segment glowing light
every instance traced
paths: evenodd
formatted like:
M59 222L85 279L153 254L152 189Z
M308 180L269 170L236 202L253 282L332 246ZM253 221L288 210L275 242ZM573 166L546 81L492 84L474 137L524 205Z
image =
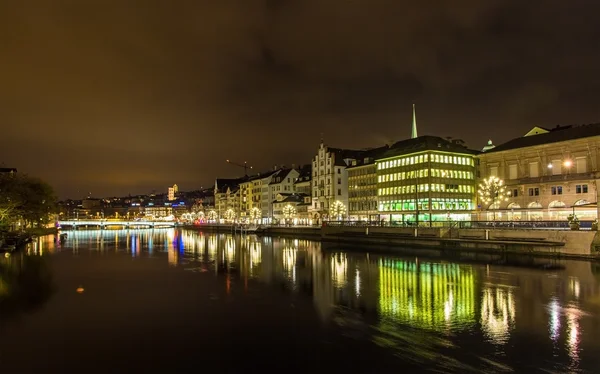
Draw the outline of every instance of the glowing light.
M250 211L250 219L253 221L257 221L261 219L262 217L262 213L261 209L257 208L258 207L253 207Z
M230 208L225 213L225 219L229 221L234 221L236 217L236 214L234 210Z
M580 339L579 337L580 333L579 318L578 311L570 309L567 309L566 313L567 317L568 340L567 342L569 354L573 361L578 362L579 360L579 345Z
M570 168L572 166L572 162L571 160L567 160L564 162L564 166L568 168Z
M346 208L344 204L340 201L336 201L331 205L330 214L331 216L339 220L343 218L344 215L345 217L346 212Z
M557 299L553 298L548 307L550 313L549 328L550 332L550 336L552 340L557 341L559 337L560 333L560 325L561 327L560 318L560 306Z
M290 204L288 204L284 206L283 211L284 218L287 220L294 218L294 217L296 214L296 208Z
M580 295L580 283L578 279L576 278L571 278L570 281L570 288L573 295L578 299Z
M499 204L508 200L509 195L504 184L504 181L494 176L490 176L481 183L480 183L478 192L481 200L483 203L489 206Z
M235 260L235 242L233 238L230 237L226 239L225 248L226 258L227 262L234 262Z
M359 269L356 269L355 280L355 292L357 297L360 296L361 292L361 278Z
M218 219L218 215L216 211L214 210L210 210L207 216L208 220L213 222L217 220Z
M475 323L475 276L471 267L454 264L444 264L395 260L381 260L379 264L379 311L383 316L396 319L402 322L423 328L444 331L450 326L461 328Z
M78 287L76 290L76 292L80 294L84 292L84 288L82 287Z
M496 344L506 344L510 335L510 331L514 328L515 312L515 307L512 289L495 288L488 287L484 289L481 307L481 324L484 332L490 341Z
M347 281L347 272L348 262L346 254L333 254L331 260L332 274L332 278L334 286L338 288L342 288L346 285Z

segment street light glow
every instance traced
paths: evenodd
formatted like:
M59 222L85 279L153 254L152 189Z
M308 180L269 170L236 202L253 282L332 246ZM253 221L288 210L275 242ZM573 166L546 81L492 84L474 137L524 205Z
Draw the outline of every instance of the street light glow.
M570 160L566 160L564 163L565 167L569 168L570 167L572 166L572 161Z

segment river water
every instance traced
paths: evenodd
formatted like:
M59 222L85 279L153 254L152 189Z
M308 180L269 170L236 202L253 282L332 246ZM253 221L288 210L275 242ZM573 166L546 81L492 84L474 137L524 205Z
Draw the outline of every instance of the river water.
M158 230L72 231L64 242L55 243L53 236L39 238L21 252L0 259L0 372L198 372L204 370L239 372L275 370L289 372L401 372L430 371L458 373L481 372L501 372L545 373L598 372L600 365L600 266L588 262L479 255L451 255L430 251L400 251L391 255L374 248L350 248L299 239L265 238L162 229Z

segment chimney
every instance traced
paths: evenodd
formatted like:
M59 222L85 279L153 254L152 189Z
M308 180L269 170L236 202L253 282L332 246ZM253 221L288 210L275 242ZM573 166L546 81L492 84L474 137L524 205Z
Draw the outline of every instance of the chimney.
M296 167L296 166L293 162L291 165L292 170L293 169L297 168Z
M277 165L274 165L273 167L273 171L276 171L277 169Z

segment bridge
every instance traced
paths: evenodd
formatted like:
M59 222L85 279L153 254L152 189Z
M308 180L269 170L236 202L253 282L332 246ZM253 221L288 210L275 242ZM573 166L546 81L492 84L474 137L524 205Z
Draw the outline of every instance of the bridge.
M102 229L110 227L119 227L127 229L132 228L150 228L169 227L173 227L177 224L172 221L162 221L140 220L130 220L108 219L88 219L82 220L76 219L78 220L61 220L57 223L63 228L69 228L76 229L81 227L90 228L98 228Z

